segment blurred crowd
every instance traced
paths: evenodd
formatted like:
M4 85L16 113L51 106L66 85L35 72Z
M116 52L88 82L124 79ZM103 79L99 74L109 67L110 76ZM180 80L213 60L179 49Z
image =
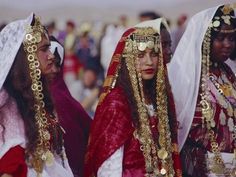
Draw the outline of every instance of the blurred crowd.
M50 35L52 35L59 40L60 43L64 45L65 51L65 57L63 63L63 76L66 84L71 94L76 100L80 102L89 115L93 118L98 101L99 95L109 63L118 41L123 33L129 26L129 20L127 16L122 15L117 19L117 23L113 23L98 25L86 22L79 24L72 20L65 21L64 29L59 29L55 21L53 21L45 25ZM167 21L171 29L172 51L174 51L185 29L187 19L187 15L183 14L177 18L175 22ZM153 11L143 11L138 16L138 22L159 18L161 15ZM5 26L5 22L0 25L0 30Z

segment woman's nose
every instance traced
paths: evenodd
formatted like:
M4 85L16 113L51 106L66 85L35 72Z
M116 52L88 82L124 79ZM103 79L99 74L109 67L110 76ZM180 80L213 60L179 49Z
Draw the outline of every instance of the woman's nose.
M55 58L54 54L51 53L51 51L49 51L48 60L51 60Z
M229 48L234 47L234 41L233 43L230 39L226 38L225 38L223 42L224 47L225 47Z
M146 64L151 65L153 64L152 58L151 58L150 54L146 54L145 58L146 56Z

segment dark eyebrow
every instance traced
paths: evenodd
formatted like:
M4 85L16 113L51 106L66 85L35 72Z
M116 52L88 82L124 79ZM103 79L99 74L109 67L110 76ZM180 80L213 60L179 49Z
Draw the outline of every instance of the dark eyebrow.
M39 50L41 48L47 47L50 47L51 46L50 43L46 43L46 44L41 45L43 46L39 46Z

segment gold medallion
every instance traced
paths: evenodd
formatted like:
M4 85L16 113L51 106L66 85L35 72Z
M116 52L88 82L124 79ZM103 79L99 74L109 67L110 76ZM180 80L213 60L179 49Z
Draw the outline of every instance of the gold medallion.
M215 121L213 120L212 119L210 123L212 128L214 128L216 125Z
M47 131L46 130L43 134L44 139L46 140L50 140L51 136L49 132Z
M46 155L46 165L48 166L52 166L54 161L54 155L51 153L53 152L47 151L45 155Z
M165 168L162 168L160 171L161 175L165 175L167 172Z
M165 160L168 156L168 152L164 149L163 148L159 150L158 153L158 157L163 160Z
M146 167L146 172L148 173L152 173L153 172L153 168L151 166L147 166L149 167Z
M233 115L233 110L231 105L229 103L228 105L227 112L230 117L234 116Z
M149 41L147 42L147 46L149 49L153 49L155 44L154 41Z
M211 167L211 171L216 174L224 174L224 166L221 164L215 164Z
M214 26L212 27L219 27L220 25L220 21L216 20L217 21L214 21L212 25Z
M141 42L138 44L138 50L141 51L145 51L147 45L145 44L147 43Z

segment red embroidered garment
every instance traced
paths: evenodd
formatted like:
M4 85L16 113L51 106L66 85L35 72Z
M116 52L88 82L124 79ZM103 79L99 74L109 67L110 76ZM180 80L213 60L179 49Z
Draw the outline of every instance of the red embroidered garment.
M133 134L135 129L133 122L130 105L127 95L121 86L117 85L112 90L110 80L117 72L119 68L121 55L124 49L126 37L130 35L135 29L132 28L126 31L119 42L112 58L105 83L104 82L103 92L100 97L100 103L97 108L94 119L92 123L91 129L85 162L85 177L97 176L98 169L109 157L121 147L124 147L122 167L122 177L143 177L146 173L145 162L143 153L140 149L140 145L139 140L136 139ZM165 75L166 83L167 87L168 113L171 135L171 142L173 146L173 154L172 152L173 165L176 177L182 176L181 168L177 145L177 127L175 124L176 120L174 102L168 82L167 75ZM158 125L150 117L150 128L154 124ZM156 132L151 129L153 136L157 136L158 131ZM164 65L165 74L166 74L166 69Z
M124 177L142 177L146 174L143 153L140 149L140 145L138 140L134 138L133 134L134 130L131 120L131 114L127 99L124 92L121 88L114 88L107 96L103 102L97 109L91 128L90 142L87 153L85 165L85 177L88 177L94 175L96 176L98 169L106 159L110 156L120 147L124 144L123 174ZM173 154L174 167L177 172L181 167L178 154L174 153ZM171 142L176 143L176 139Z
M182 163L183 171L186 176L190 175L192 177L207 177L207 168L206 155L207 151L212 151L209 139L207 135L207 128L202 126L202 117L200 101L200 96L199 96L191 129L185 144L181 152ZM220 146L221 152L226 152L233 153L234 149L234 144L233 139L228 127L227 122L230 117L226 109L219 104L219 97L217 91L211 81L209 81L209 86L212 97L212 104L214 112L214 119L216 123L216 126L214 130L217 138L215 139ZM219 66L215 68L213 66L210 70L210 74L218 78L217 81L220 81L224 74L230 83L226 84L235 84L236 79L235 79L234 75L230 69L224 64L219 64ZM222 125L222 114L224 114L226 119L226 125ZM236 115L233 115L233 119L235 119ZM233 99L236 101L236 98Z
M0 175L4 174L4 173L13 175L13 177L26 177L27 175L27 166L25 162L25 149L18 145L10 149L0 160Z

